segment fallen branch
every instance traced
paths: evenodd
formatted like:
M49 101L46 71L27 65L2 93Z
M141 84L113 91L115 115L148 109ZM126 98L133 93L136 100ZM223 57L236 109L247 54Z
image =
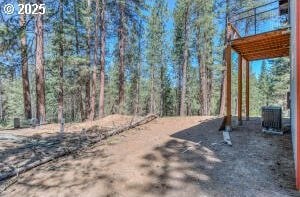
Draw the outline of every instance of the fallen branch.
M11 179L5 183L0 187L0 193L4 192L4 191L14 184L18 181L18 176L15 176L15 177Z
M106 133L104 133L105 138L116 135L125 131L139 126L147 123L157 118L157 115L152 115L154 114L150 115L149 115L142 119L138 121L131 123L129 125L110 131L109 131Z
M147 123L157 118L157 115L149 115L137 121L123 127L108 131L104 133L95 139L88 140L88 143L81 147L77 147L69 148L68 147L64 148L61 152L55 153L55 154L45 158L41 158L41 159L16 169L6 172L0 174L0 181L3 181L9 178L16 176L32 169L36 167L49 162L56 159L76 152L80 150L82 150L92 145L101 141L102 140L107 138L121 133L136 127Z

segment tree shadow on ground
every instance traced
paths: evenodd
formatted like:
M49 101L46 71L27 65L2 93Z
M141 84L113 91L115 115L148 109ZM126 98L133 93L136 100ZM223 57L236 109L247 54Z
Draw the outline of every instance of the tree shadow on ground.
M98 167L93 162L98 158L108 159L108 156L101 151L93 151L90 146L96 146L90 141L101 137L102 131L85 134L78 132L69 133L46 136L37 135L30 137L11 136L1 139L7 142L0 152L0 171L1 175L7 173L15 171L20 167L27 166L44 158L47 158L61 152L73 150L78 150L69 155L69 154L62 158L54 160L46 165L43 165L28 172L31 175L26 174L26 176L19 178L17 185L22 187L24 192L43 191L50 194L53 188L59 189L64 188L69 189L76 188L76 191L71 193L78 196L87 188L91 187L101 179L106 187L112 188L113 178L100 171ZM7 181L1 181L0 185L4 185ZM56 196L55 192L52 196ZM77 163L75 166L73 162ZM63 160L66 162L61 162ZM109 165L110 163L105 164Z
M262 133L260 127L260 120L256 119L248 122L242 126L235 129L231 134L233 144L232 148L222 143L223 138L222 133L218 131L222 119L211 119L200 123L199 125L177 132L170 136L173 138L164 144L154 148L152 152L144 155L140 167L147 177L146 182L128 186L130 189L138 191L141 196L215 196L282 196L299 195L293 190L294 186L294 173L291 140L291 135L277 136L273 136Z
M44 137L39 135L35 135L31 137L15 136L6 140L2 141L1 145L0 156L0 173L5 173L37 161L43 158L48 157L59 152L84 147L89 143L87 139L80 133L73 132L75 133L67 133L62 135L60 134L56 134Z
M106 196L114 196L115 191L114 184L115 179L99 167L99 158L108 159L106 158L110 157L103 152L98 150L96 151L84 151L79 154L68 156L70 157L63 158L58 162L52 162L48 164L35 169L32 171L30 176L26 176L18 182L18 185L25 189L24 192L30 194L34 194L36 190L38 193L42 193L46 196L91 196L89 189L95 187L99 185L99 189L104 188L109 188L109 190L106 190ZM107 162L104 164L100 164L103 169L113 163Z
M22 193L21 195L18 191L14 196L21 196L25 195L34 196L40 196L36 194L43 194L43 196L51 196L55 197L60 196L91 196L91 194L87 192L89 188L98 187L97 184L101 183L99 189L104 188L110 188L104 192L106 192L105 196L114 196L116 190L114 187L115 178L104 170L107 167L113 164L108 155L107 156L101 148L102 144L97 144L87 149L81 150L80 152L74 153L68 156L53 160L46 165L42 165L29 171L23 176L21 175L14 187L19 189ZM7 191L4 195L10 196L11 191ZM100 157L102 162L98 162ZM94 149L98 146L97 150Z

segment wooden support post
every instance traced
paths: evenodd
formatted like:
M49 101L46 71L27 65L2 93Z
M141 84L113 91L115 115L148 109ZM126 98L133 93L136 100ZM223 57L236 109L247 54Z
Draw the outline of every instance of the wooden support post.
M242 85L243 84L242 81L243 81L242 76L243 72L242 74L242 57L239 53L238 62L238 121L239 125L242 125L242 99L243 101L242 94L243 96L242 92L242 88L243 90Z
M250 97L249 99L250 89L250 74L249 61L246 61L246 120L249 121L249 101Z
M231 131L232 122L231 121L231 70L232 72L231 65L231 46L229 43L226 48L226 80L227 78L226 85L226 121L225 130L227 131Z

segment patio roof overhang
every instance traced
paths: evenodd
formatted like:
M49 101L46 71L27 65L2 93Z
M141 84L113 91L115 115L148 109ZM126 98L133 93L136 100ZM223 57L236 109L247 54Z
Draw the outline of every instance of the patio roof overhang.
M249 61L274 58L281 57L285 57L289 56L290 50L290 32L289 28L281 29L265 33L255 35L246 37L238 38L231 41L231 47L239 54L244 58Z

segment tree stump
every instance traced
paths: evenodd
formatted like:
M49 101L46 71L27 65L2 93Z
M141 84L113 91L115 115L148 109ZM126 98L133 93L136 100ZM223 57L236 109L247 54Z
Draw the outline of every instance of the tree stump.
M17 129L21 127L20 122L20 118L14 118L14 124L13 124L15 129Z

